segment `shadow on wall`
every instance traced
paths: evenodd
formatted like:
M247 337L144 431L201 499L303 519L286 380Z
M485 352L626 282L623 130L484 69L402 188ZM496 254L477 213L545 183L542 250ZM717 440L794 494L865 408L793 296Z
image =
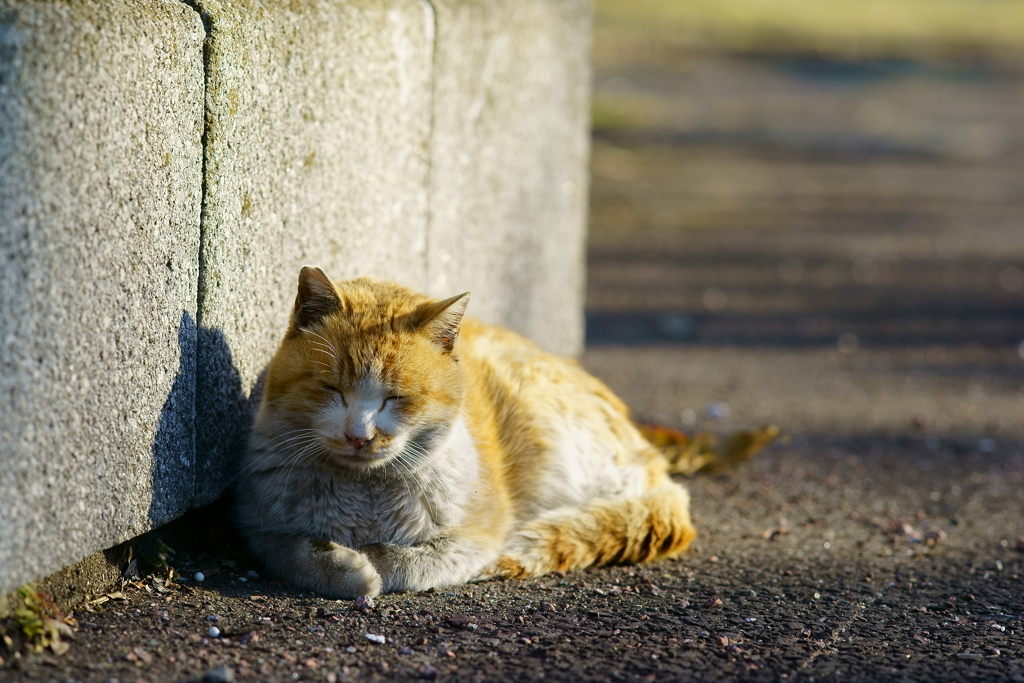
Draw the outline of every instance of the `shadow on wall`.
M227 342L220 330L199 328L191 314L185 310L182 315L178 332L179 363L176 375L162 409L152 449L152 496L148 517L151 526L156 527L171 521L189 509L213 502L231 483L240 463L261 393L264 371L251 395L247 396Z

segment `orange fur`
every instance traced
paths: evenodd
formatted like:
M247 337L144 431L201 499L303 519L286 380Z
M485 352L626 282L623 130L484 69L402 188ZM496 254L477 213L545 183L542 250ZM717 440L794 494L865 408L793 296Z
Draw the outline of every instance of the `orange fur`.
M254 551L277 573L328 595L348 598L366 591L415 589L494 576L523 577L599 564L642 562L679 555L694 538L687 491L668 477L666 460L634 428L620 399L571 360L551 356L512 332L463 318L468 294L439 302L395 284L364 279L334 284L318 270L306 268L301 275L293 322L270 366L239 493L239 524Z

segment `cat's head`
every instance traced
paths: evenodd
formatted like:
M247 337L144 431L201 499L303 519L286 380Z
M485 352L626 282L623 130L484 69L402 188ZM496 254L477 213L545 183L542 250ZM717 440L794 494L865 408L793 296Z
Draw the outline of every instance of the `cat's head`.
M466 390L455 347L469 292L439 302L396 284L365 279L334 283L318 268L304 267L300 273L296 301L288 332L269 368L260 419L274 421L276 434L287 451L304 451L308 459L361 469L372 468L398 458L411 464L445 436L460 412Z

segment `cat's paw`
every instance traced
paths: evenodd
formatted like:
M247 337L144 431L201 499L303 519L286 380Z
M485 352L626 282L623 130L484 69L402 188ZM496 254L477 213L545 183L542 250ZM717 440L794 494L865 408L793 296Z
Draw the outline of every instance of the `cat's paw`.
M309 586L326 597L338 599L352 599L362 596L375 596L381 593L382 585L381 577L366 555L356 550L327 541L311 540L309 557L313 585Z

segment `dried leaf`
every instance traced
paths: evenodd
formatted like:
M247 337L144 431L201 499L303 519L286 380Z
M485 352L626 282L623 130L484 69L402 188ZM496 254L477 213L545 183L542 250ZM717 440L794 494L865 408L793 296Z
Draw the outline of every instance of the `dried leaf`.
M50 596L39 591L29 584L18 589L18 593L24 603L14 610L14 618L26 639L28 647L38 654L48 648L58 655L64 654L70 646L61 640L62 637L73 638L72 626L76 624L73 618L64 615L57 607Z

